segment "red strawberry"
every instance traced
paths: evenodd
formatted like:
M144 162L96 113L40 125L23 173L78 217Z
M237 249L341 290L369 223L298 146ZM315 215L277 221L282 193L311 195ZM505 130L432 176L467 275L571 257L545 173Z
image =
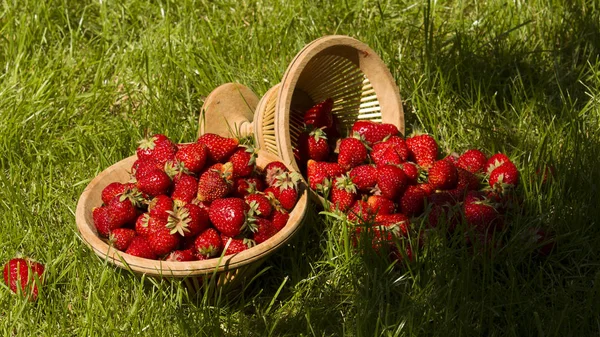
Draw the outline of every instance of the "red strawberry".
M277 228L275 228L270 220L261 218L256 219L255 227L256 229L253 234L253 240L258 244L264 242L270 238L277 233Z
M108 237L109 234L112 228L118 228L119 226L113 224L113 220L110 212L109 212L107 207L97 207L92 209L92 216L95 227L99 235L103 237Z
M277 232L284 228L287 223L289 219L289 214L287 211L280 209L281 210L276 210L271 213L271 217L269 219L272 223L273 227L275 228Z
M278 203L279 202L278 200L280 192L280 189L277 187L273 186L266 189L265 189L263 193L271 200L275 199Z
M326 135L322 128L317 128L310 132L306 132L306 131L300 134L298 141L298 145L299 153L301 161L305 161L311 159L318 161L322 161L326 160L329 155L330 150L328 140Z
M180 206L190 203L196 198L198 190L198 180L194 177L188 174L180 173L173 178L173 190L171 194L171 197L176 204Z
M377 187L379 190L381 195L387 199L394 200L400 196L408 186L408 179L404 173L402 169L397 166L391 165L383 165L377 167Z
M132 173L136 180L138 180L143 176L155 170L164 170L164 165L161 165L152 159L147 159L143 160L139 159L134 162L131 169Z
M518 185L519 177L519 173L513 162L507 161L493 170L490 175L489 182L490 186L497 191L502 193L509 189L516 187Z
M125 251L129 246L136 234L133 229L123 228L119 228L112 230L109 236L109 243L117 249L121 251Z
M194 242L194 250L197 256L202 256L206 258L209 258L217 256L222 252L223 246L220 235L216 230L212 228L208 228L199 235Z
M159 166L164 166L165 163L174 159L177 151L177 146L166 136L161 134L157 134L149 138L140 141L140 145L138 146L137 153L138 158L142 160L151 159L157 162Z
M386 123L378 123L366 120L359 120L354 123L352 127L352 133L358 134L362 136L367 144L367 145L371 145L381 141L390 136L397 135L399 132L398 128L395 125Z
M128 190L129 189L133 188L134 185L129 183L125 183L125 184L118 182L113 182L106 186L102 191L101 197L104 204L107 205L110 201L112 199L116 196L118 196L122 194Z
M428 195L429 195L433 194L436 190L431 184L427 183L422 183L424 184L419 184L419 187Z
M111 224L111 228L108 229L112 230L124 226L128 224L132 224L136 221L138 213L135 204L131 200L126 194L122 194L122 195L114 197L107 205L107 211L112 219Z
M405 162L398 165L404 172L406 175L408 179L410 184L417 184L418 182L419 177L420 173L419 170L415 164L410 162Z
M371 195L367 200L369 207L377 214L392 214L396 212L396 206L394 202L382 196L376 195Z
M428 219L429 226L433 228L440 227L445 224L450 232L452 232L456 226L459 220L458 215L460 211L457 208L457 202L451 194L444 192L442 193L436 193L430 194L427 198L427 203L431 205L431 211L429 212Z
M168 219L167 228L171 229L171 234L178 233L183 237L192 237L197 235L210 226L208 211L207 209L191 203L171 211Z
M346 171L361 164L367 160L368 156L367 148L365 146L359 139L352 137L341 139L339 147L338 164Z
M253 147L246 145L237 148L237 150L233 153L229 159L233 166L233 173L235 177L247 177L251 175L254 170L256 166L256 162L257 152Z
M233 196L241 198L253 193L260 192L264 191L265 188L264 183L261 179L253 177L248 178L239 178L235 180L233 192Z
M307 164L307 175L310 186L312 190L317 190L319 185L322 185L326 179L331 179L336 178L340 176L346 172L343 169L338 163L320 162L309 160Z
M472 173L478 173L483 172L484 168L486 164L487 160L486 156L480 150L476 149L469 149L459 157L456 166L464 169Z
M501 165L505 162L510 162L510 159L505 154L501 153L497 153L490 157L487 161L484 167L484 172L490 175L493 170Z
M409 155L409 151L404 139L398 136L392 136L386 140L373 145L371 156L374 163L378 165L389 164L399 164L404 162L408 159Z
M206 133L198 138L197 142L205 145L207 149L208 154L208 158L213 162L225 162L233 153L237 149L239 142L237 139L230 138L226 138L215 134L210 133Z
M376 226L384 226L388 236L386 241L391 241L390 233L393 237L407 236L410 225L409 218L405 215L401 213L396 213L392 214L378 214L375 219Z
M272 211L272 207L270 202L268 198L265 194L261 193L253 193L255 194L250 194L244 197L245 202L252 208L256 208L256 215L263 218L267 218L271 215Z
M198 184L198 192L197 196L198 200L203 201L210 202L220 198L226 197L232 190L233 176L233 164L230 163L222 164L218 170L219 165L208 170L201 175Z
M470 191L466 197L463 206L463 211L467 224L478 231L483 233L492 232L498 229L501 229L503 222L501 215L496 209L494 204L487 200L482 192L476 191Z
M265 180L268 186L273 186L276 180L276 178L284 172L289 172L289 169L282 162L278 161L274 161L266 165L264 170L265 176Z
M140 191L152 197L163 194L168 194L169 190L171 187L172 182L168 174L163 171L164 170L155 169L139 177L137 181L137 186Z
M371 209L369 204L365 201L361 200L356 200L349 210L347 214L347 219L352 222L360 223L364 223L368 222L372 219L375 214L375 211Z
M161 256L165 255L169 253L177 248L181 240L181 236L175 232L171 234L172 230L166 226L164 227L158 227L151 231L147 237L148 242L152 250L156 255Z
M362 165L352 168L349 172L349 176L355 184L360 192L370 192L374 188L377 183L377 168L373 165Z
M182 262L193 261L197 260L195 255L194 252L190 249L187 249L183 250L176 250L170 253L165 259L165 261L178 262Z
M38 284L43 284L43 275L45 268L43 264L28 259L20 258L12 258L4 265L3 272L3 277L5 284L9 287L12 292L17 293L30 298L30 300L36 300L38 296Z
M158 195L151 200L148 206L148 211L150 216L164 220L167 220L169 216L169 212L172 211L174 203L172 199L166 195Z
M288 173L290 172L285 172L276 178L277 180L274 186L279 189L278 195L277 199L278 199L281 205L285 210L290 211L293 209L298 199L298 182L302 177L296 172Z
M470 191L479 190L480 184L480 180L475 174L468 171L462 168L457 168L458 178L458 182L456 188L448 191L457 201L462 201L467 192Z
M331 208L340 210L342 212L347 212L357 198L357 190L356 186L352 181L347 175L342 175L336 179L333 187L330 194Z
M247 222L246 213L248 206L243 199L237 198L224 198L213 201L209 210L209 217L215 228L224 235L234 237L240 234L247 226Z
M152 259L156 259L156 255L150 245L148 241L145 237L139 236L135 236L131 242L125 253L135 256L143 258Z
M450 161L440 160L435 162L429 170L428 181L435 189L445 190L449 190L455 188L457 184L458 180L458 173L456 168Z
M420 134L406 139L406 144L410 151L410 157L421 167L425 169L429 168L433 165L437 158L438 154L438 147L437 143L433 137L427 134Z
M400 209L402 213L408 216L418 216L424 211L425 201L427 197L427 193L423 190L417 185L410 185L407 189L402 195L400 202Z
M239 253L250 248L253 244L251 240L245 239L237 239L222 235L221 240L225 251L224 255L230 255Z
M207 150L205 145L201 143L191 143L177 152L175 156L176 160L183 164L184 167L189 171L195 173L199 173L204 167L206 162L207 156Z
M304 123L307 125L311 125L316 128L326 127L328 128L332 128L334 124L332 111L333 105L333 101L330 97L324 101L318 103L309 109L304 115Z

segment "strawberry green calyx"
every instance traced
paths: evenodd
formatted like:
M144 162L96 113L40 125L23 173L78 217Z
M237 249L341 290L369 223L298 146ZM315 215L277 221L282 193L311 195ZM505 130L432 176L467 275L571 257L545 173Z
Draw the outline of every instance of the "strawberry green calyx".
M152 137L143 139L138 142L139 146L139 148L146 150L152 150L155 148L156 142L159 139L155 136Z
M136 188L132 188L132 189L127 190L122 194L120 196L118 200L122 202L128 199L132 204L133 206L137 207L141 207L145 200L141 192Z
M310 131L309 136L314 138L316 140L314 141L319 141L321 139L327 140L328 139L324 130L326 128L324 127L320 127L322 128L316 128L311 130L313 131Z
M249 248L251 248L255 246L256 244L257 243L253 240L248 238L244 238L243 241L244 245L245 245Z
M357 189L351 178L346 174L336 178L335 182L335 186L337 189L344 190L349 193L357 193Z
M258 156L257 151L254 146L248 144L244 145L241 145L241 147L245 148L245 152L246 152L250 154L250 158L248 162L248 165L254 165L256 162L257 154Z
M192 174L185 166L183 162L177 160L175 161L169 161L165 163L164 170L167 175L172 179L179 174Z
M275 186L280 188L282 190L290 188L293 189L297 189L297 185L301 178L300 174L296 172L283 172L283 173L279 175L276 179Z
M256 201L252 201L249 205L249 209L247 213L246 212L246 217L244 225L242 227L242 231L248 230L254 233L258 230L257 222L255 216L256 215L260 215L260 211L258 209L259 205Z
M167 211L169 215L168 221L166 226L171 230L170 233L171 234L179 233L183 237L187 231L188 233L189 231L188 227L191 220L189 212L187 208L178 208L174 211Z

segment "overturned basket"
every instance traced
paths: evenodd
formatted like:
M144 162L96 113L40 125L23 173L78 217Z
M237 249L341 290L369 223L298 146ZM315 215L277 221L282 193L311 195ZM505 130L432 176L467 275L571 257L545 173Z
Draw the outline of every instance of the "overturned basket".
M299 187L299 199L295 207L292 211L286 226L274 236L262 243L237 254L200 261L182 262L173 262L154 260L136 257L111 248L104 240L100 238L93 223L92 214L92 208L102 204L101 195L102 190L113 181L126 182L129 178L128 171L138 156L134 155L116 163L102 172L90 182L83 192L78 202L76 213L76 220L78 229L82 237L98 256L117 266L131 270L136 273L152 276L158 276L182 278L196 276L209 276L215 273L218 277L217 284L232 284L253 276L255 270L264 260L268 256L286 243L298 230L305 214L307 205L306 185L301 183ZM262 169L270 162L279 160L276 156L260 150L256 163L258 168Z

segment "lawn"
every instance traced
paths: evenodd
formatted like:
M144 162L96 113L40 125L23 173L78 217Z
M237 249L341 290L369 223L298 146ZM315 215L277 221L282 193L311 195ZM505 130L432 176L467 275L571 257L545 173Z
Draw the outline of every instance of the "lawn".
M600 9L595 1L391 1L233 1L61 1L3 0L0 7L0 262L22 253L46 264L46 281L38 301L32 303L12 295L3 282L0 288L0 330L4 336L467 336L600 336L600 158ZM413 262L391 267L375 256L353 254L341 243L339 222L324 219L313 206L306 222L292 243L272 256L242 293L205 296L191 293L182 282L143 278L109 265L94 255L78 235L74 216L77 199L89 181L106 167L134 153L138 141L147 133L162 132L178 142L195 140L202 101L218 85L232 81L245 84L260 95L279 82L293 56L307 43L328 33L350 35L370 45L388 65L400 89L409 133L418 128L434 134L445 152L460 152L475 146L491 154L502 150L514 159L522 175L518 191L524 198L522 211L510 216L511 231L499 252L489 257L471 253L455 240L434 237L415 257ZM539 226L554 234L556 248L547 258L540 258L522 236ZM544 185L537 170L554 167L555 177Z

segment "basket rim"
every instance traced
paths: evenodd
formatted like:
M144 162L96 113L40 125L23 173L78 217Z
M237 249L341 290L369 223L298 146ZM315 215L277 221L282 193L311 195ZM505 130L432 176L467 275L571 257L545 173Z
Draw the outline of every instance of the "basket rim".
M92 208L101 205L90 205L95 197L99 198L104 185L115 172L129 169L138 156L133 155L118 162L105 169L88 184L82 193L78 201L76 211L76 225L82 239L94 252L99 257L119 267L130 270L136 273L154 276L182 277L208 275L214 273L229 272L249 264L260 261L287 243L300 228L305 217L308 205L308 189L304 181L300 180L300 193L298 201L291 213L286 226L273 236L264 242L239 253L200 261L178 262L147 259L130 255L113 248L98 236L91 217ZM274 155L259 149L257 163L266 163L281 159Z

